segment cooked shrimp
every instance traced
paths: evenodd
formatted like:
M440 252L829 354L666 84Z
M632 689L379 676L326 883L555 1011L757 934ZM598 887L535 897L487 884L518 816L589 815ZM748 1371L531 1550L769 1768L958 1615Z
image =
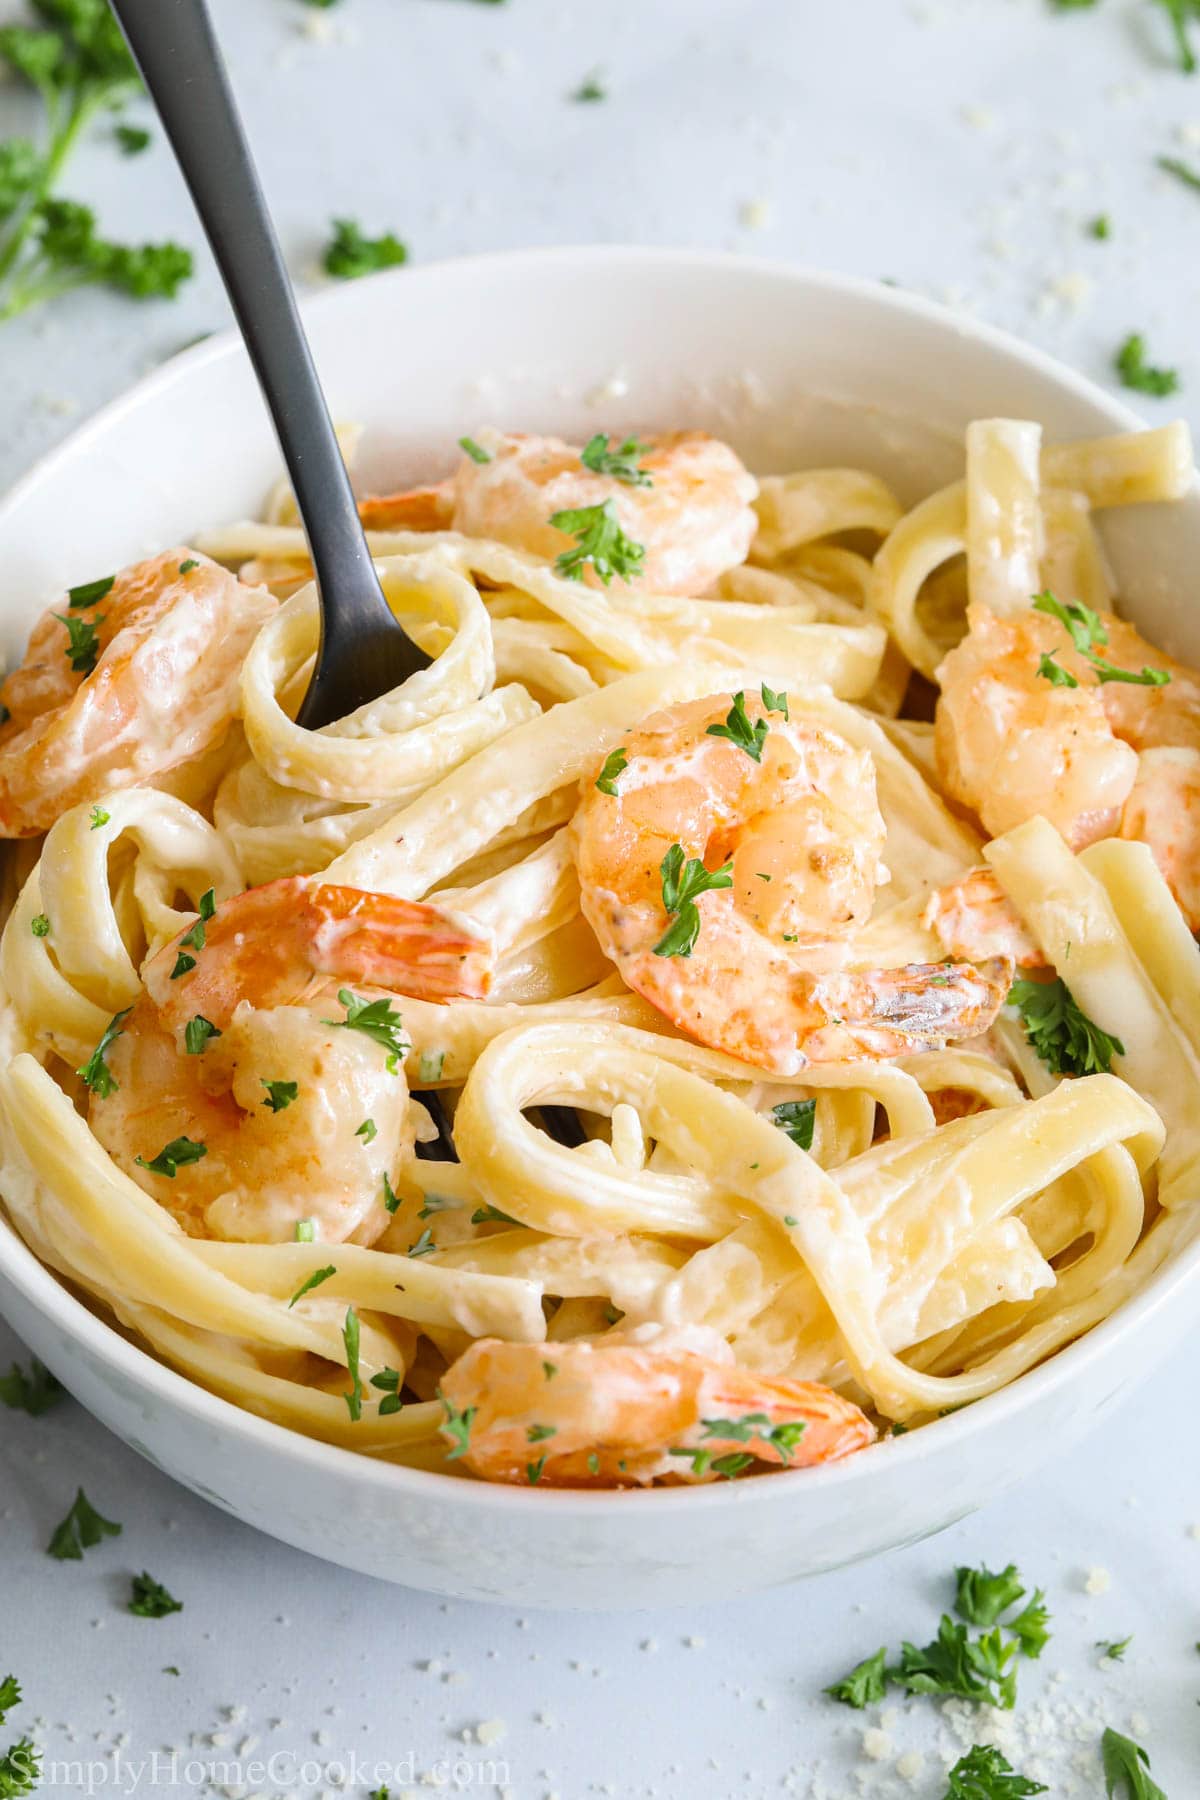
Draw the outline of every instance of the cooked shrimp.
M757 697L725 695L668 708L624 736L625 767L604 793L589 776L571 827L584 916L626 983L692 1037L778 1074L794 1075L812 1061L891 1056L987 1030L1007 991L1012 966L1009 960L852 970L853 932L871 913L885 832L876 797L872 758L832 732L769 710ZM721 872L721 885L674 909L678 925L697 924L691 947L670 948L670 857ZM761 761L727 734L740 706L738 734L757 746Z
M556 1486L642 1486L663 1478L692 1483L731 1477L754 1465L799 1468L843 1458L871 1444L876 1432L859 1407L820 1384L765 1376L712 1356L639 1344L627 1339L541 1344L477 1340L444 1375L440 1391L447 1410L446 1438L472 1471L488 1480Z
M115 1089L92 1088L91 1128L127 1172L175 1215L190 1233L247 1241L281 1241L293 1237L297 1220L311 1219L317 1240L373 1242L389 1224L383 1180L412 1149L414 1129L399 1053L406 1048L391 992L438 1000L454 993L478 995L486 981L487 947L439 909L387 896L288 878L234 897L153 957L143 971L145 990L105 1053ZM383 1012L358 1030L337 993L339 980L370 982L376 992L353 996L354 1002L383 998ZM157 1158L181 1140L193 1145L171 1170Z
M752 505L758 485L729 446L698 431L649 436L630 464L645 478L634 485L591 470L581 462L581 449L557 438L486 431L479 435L486 462L465 457L449 483L366 500L359 507L365 523L374 528L434 529L448 525L470 536L494 539L550 561L575 547L576 538L549 523L553 514L612 503L623 531L645 550L644 560L631 585L662 594L706 594L726 570L743 563L758 524Z
M940 777L952 799L977 814L986 830L994 837L1038 814L1046 816L1075 850L1115 831L1138 769L1135 750L1116 736L1105 706L1112 687L1100 687L1087 662L1075 653L1063 628L1053 619L1031 609L1002 619L981 605L968 608L968 635L945 657L936 674L941 687L935 722L935 749ZM1042 655L1052 653L1079 685L1054 685L1038 673Z
M1147 844L1192 932L1200 931L1200 749L1179 747L1162 747L1146 750L1139 756L1137 776L1120 818L1120 836Z
M1016 967L1044 967L1045 958L990 868L977 867L932 893L922 916L922 924L934 932L948 955L977 961L994 956L1008 957Z
M144 782L207 751L219 741L237 711L241 667L255 635L277 604L265 589L248 587L207 557L180 547L124 570L96 600L65 600L42 616L32 632L25 660L0 686L0 700L11 715L0 730L0 836L21 837L45 831L71 806L109 791ZM72 620L79 649L75 657L65 618ZM85 672L91 652L98 651L93 670Z

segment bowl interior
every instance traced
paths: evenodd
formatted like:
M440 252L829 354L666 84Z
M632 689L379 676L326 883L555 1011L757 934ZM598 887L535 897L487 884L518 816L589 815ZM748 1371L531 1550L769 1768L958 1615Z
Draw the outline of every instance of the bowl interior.
M369 488L441 472L457 437L487 424L574 434L693 424L727 436L759 473L806 465L858 463L880 472L910 502L962 471L961 432L972 418L1000 414L1041 419L1050 438L1100 434L1137 425L1129 410L1057 365L1011 340L888 288L715 256L636 250L531 252L394 273L321 296L304 310L334 417L365 424L359 485ZM280 468L277 449L240 345L222 337L176 358L85 426L25 478L0 507L0 643L10 661L21 654L32 619L56 592L216 523L253 514ZM1174 507L1127 509L1102 523L1126 612L1175 653L1200 661L1200 619L1192 602L1200 559L1200 499ZM42 1309L61 1304L63 1330L93 1340L105 1329L68 1298L0 1221L0 1268ZM995 1398L936 1428L957 1440L986 1425L987 1414L1019 1405L1018 1392L1060 1378L1087 1352L1082 1345ZM1092 1336L1108 1342L1126 1319L1160 1304L1200 1256L1196 1245L1141 1298ZM193 1404L255 1434L276 1431L197 1391ZM110 1333L114 1365L155 1365ZM304 1454L348 1461L348 1453L306 1444ZM179 1390L178 1378L156 1368L154 1385ZM390 1469L386 1475L423 1484L438 1478ZM839 1486L856 1471L828 1471Z

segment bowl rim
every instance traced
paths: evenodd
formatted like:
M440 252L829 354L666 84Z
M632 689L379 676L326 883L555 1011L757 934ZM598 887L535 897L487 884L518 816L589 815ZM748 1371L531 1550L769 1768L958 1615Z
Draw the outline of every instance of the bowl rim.
M391 1489L434 1500L452 1493L456 1504L501 1511L553 1508L558 1516L648 1508L660 1513L686 1509L774 1504L781 1498L777 1482L758 1480L639 1490L533 1489L463 1478L399 1463L313 1437L250 1411L195 1381L128 1338L59 1281L0 1210L0 1273L50 1325L56 1325L86 1352L156 1401L266 1453L386 1492ZM741 277L868 303L883 311L908 316L1012 358L1104 415L1113 431L1146 429L1145 420L1091 379L1000 328L962 315L924 296L869 279L733 252L619 244L520 249L441 259L308 295L299 302L304 319L342 311L351 316L365 294L489 275L534 273L548 265L590 272L642 267ZM805 1470L803 1490L837 1488L871 1479L883 1451L897 1467L960 1448L976 1435L1060 1389L1178 1299L1200 1262L1200 1237L1169 1258L1144 1287L1097 1325L994 1393L909 1435L881 1437L865 1454ZM123 391L35 461L0 499L0 530L40 484L144 401L208 365L245 354L237 329L230 327L180 351Z

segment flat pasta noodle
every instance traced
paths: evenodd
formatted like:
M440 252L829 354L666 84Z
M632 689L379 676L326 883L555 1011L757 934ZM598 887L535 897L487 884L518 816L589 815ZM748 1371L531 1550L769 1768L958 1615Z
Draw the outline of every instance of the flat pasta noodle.
M753 481L724 447L688 434L640 444L644 479L602 473L557 440L536 440L481 433L481 460L433 488L370 500L368 538L390 606L434 660L402 686L317 733L295 723L318 643L317 596L290 489L274 490L263 518L202 532L198 547L279 601L249 644L224 738L61 813L39 846L13 847L0 956L0 1183L10 1218L38 1256L168 1364L240 1406L327 1442L445 1474L514 1476L486 1465L498 1389L454 1404L473 1358L528 1354L542 1406L578 1404L579 1369L631 1366L734 1383L752 1421L786 1395L839 1410L852 1436L811 1458L861 1449L888 1420L918 1426L997 1391L1111 1313L1196 1234L1200 1134L1200 957L1173 890L1148 845L1103 831L1076 852L1038 815L990 840L945 773L941 730L905 710L968 629L967 604L1019 626L1042 588L1107 618L1115 591L1094 513L1182 497L1193 477L1186 427L1054 445L1028 421L987 419L967 429L962 478L905 510L889 484L865 468L804 469ZM729 1017L693 1028L630 950L641 905L599 885L580 848L597 791L630 827L663 929L696 928L680 953L655 943L643 961L686 996L745 897L738 857L747 818L720 814L689 877L687 803L676 793L679 902L639 794L711 766L755 795L770 778L771 736L814 759L791 862L748 865L766 908L785 889L772 963L725 953ZM1059 1076L1004 998L1017 943L1026 946L1020 976L1066 982L1074 1005L1115 1044L1110 1068ZM627 1475L600 1427L574 1459L538 1424L552 1481L712 1480L703 1435L668 1443ZM754 1053L740 1021L795 983L795 1004L828 1008L790 1063ZM930 897L981 890L1006 919L1004 947L958 946ZM876 816L882 850L863 900L818 930L785 911L840 892ZM605 578L586 532L599 516L671 579ZM540 481L569 512L578 489L580 579L550 550ZM703 719L695 739L647 764L646 726ZM952 1028L961 994L991 982L978 1029ZM865 1029L821 996L883 994ZM826 755L853 771L850 795L834 804L819 782ZM473 481L495 527L459 530L461 496ZM758 1466L788 1460L745 1429Z

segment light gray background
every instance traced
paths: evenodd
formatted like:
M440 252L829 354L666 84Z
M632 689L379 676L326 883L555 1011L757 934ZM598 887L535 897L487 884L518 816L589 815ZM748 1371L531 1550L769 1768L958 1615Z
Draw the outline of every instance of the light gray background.
M927 1700L899 1705L865 1758L862 1733L881 1724L820 1699L820 1687L883 1642L931 1637L958 1561L1013 1561L1047 1589L1056 1634L1040 1665L1025 1665L1009 1755L1059 1795L1102 1796L1095 1746L1105 1721L1140 1738L1171 1800L1191 1800L1200 1785L1200 1458L1195 1447L1199 1341L1083 1448L955 1531L880 1564L737 1605L650 1617L528 1615L450 1604L373 1584L277 1546L178 1490L68 1403L41 1421L0 1415L1 1674L12 1665L28 1695L12 1726L33 1728L54 1759L103 1758L107 1792L196 1787L185 1763L284 1753L270 1780L248 1776L244 1793L337 1793L336 1774L292 1776L291 1765L380 1759L436 1773L492 1795L467 1764L501 1760L515 1800L794 1794L814 1800L870 1795L942 1800L945 1767L962 1750L951 1721ZM1200 85L1172 69L1165 22L1149 0L1115 0L1058 15L1042 0L695 0L347 0L325 13L293 0L218 0L215 9L293 270L310 284L332 214L405 236L416 260L522 244L620 240L730 247L899 281L1021 333L1104 381L1116 343L1136 328L1185 381L1177 403L1143 402L1156 418L1196 410L1200 199L1153 169L1157 153L1200 159ZM101 123L75 160L68 191L94 202L113 235L177 237L198 247L199 276L172 306L88 293L0 330L1 486L100 404L228 313L163 145L133 163L118 158ZM78 1564L48 1561L43 1545L79 1483L125 1533ZM186 1602L181 1616L145 1622L123 1611L130 1573L145 1567ZM0 130L28 130L34 112L18 89L0 90ZM604 105L574 106L565 96L595 67L611 90ZM1094 1642L1132 1634L1125 1663L1101 1665ZM1112 240L1097 244L1083 227L1099 211L1112 215ZM462 1739L485 1720L506 1727L486 1748ZM231 1770L199 1791L239 1791ZM20 1348L0 1326L0 1367Z

